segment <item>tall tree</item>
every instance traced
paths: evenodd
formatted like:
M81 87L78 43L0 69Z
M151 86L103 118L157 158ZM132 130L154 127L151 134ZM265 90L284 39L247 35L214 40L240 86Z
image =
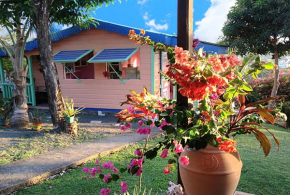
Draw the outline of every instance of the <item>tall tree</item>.
M0 39L0 44L11 60L13 67L12 81L13 87L13 110L11 120L11 126L19 128L26 128L29 122L27 101L26 88L26 81L28 66L25 62L24 55L24 51L26 43L32 27L30 24L30 18L23 17L25 10L18 5L14 6L7 4L3 5L3 2L0 2L0 9L1 15L0 20L0 24L5 27L10 36L10 40Z
M37 34L38 45L40 57L40 64L43 71L46 87L48 95L48 102L51 113L52 121L55 127L62 127L63 119L60 114L64 107L60 84L56 66L53 60L52 48L51 43L51 38L49 32L50 23L55 22L60 24L71 25L78 25L84 27L88 27L89 23L94 21L91 16L89 12L95 9L99 6L104 3L115 2L112 0L76 0L72 1L62 0L27 0L26 2L31 4L33 8L33 18Z
M276 97L279 85L279 73L278 58L286 54L286 52L290 50L290 30L289 26L290 20L290 4L289 0L237 0L236 4L231 9L227 17L227 20L223 28L224 40L237 50L239 54L244 55L250 52L262 55L272 53L275 60L274 77L274 83L271 95ZM273 109L275 106L274 102L269 102L269 108Z

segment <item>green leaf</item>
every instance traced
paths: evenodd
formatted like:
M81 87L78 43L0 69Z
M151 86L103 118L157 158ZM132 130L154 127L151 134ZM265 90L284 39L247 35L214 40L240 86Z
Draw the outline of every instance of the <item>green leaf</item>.
M176 163L176 160L172 159L169 159L168 162L168 164L172 164Z
M113 181L117 181L119 179L119 175L115 174L112 174L112 179Z
M248 91L253 91L252 87L246 83L244 83L241 87L243 90Z
M122 173L126 172L127 168L121 168L120 171L120 173Z
M154 123L156 127L160 127L161 124L160 121L155 121Z
M274 68L274 63L272 62L268 62L270 63L263 64L263 67L266 69L270 70Z
M131 166L131 171L132 175L136 174L139 169L139 167L137 166L133 166L132 168ZM129 170L130 172L130 169Z
M146 158L151 160L154 159L157 155L157 151L153 150L149 150L144 154L146 157Z
M104 174L100 174L99 177L101 179L105 178L104 177Z
M175 128L173 126L169 125L166 125L161 128L166 131L167 134L171 134L175 132Z
M170 115L166 112L163 112L159 115L162 117L163 117Z

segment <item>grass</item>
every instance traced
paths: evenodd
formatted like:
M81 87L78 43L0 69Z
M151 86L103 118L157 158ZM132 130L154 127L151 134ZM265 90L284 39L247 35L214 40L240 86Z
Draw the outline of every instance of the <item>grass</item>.
M43 131L38 134L30 134L32 135L27 134L26 137L17 138L13 139L13 144L0 148L0 166L6 165L13 161L19 160L20 159L32 157L41 154L45 153L51 150L66 147L75 144L83 142L87 142L93 139L99 139L105 137L100 133L93 133L82 129L78 131L78 136L76 137L72 135L65 133L60 133L48 131Z
M264 157L261 148L253 135L243 136L237 137L238 149L243 162L242 176L237 190L258 195L278 195L276 194L283 195L289 194L290 188L289 161L290 163L290 131L282 128L267 125L280 141L281 145L281 150L276 153L276 147L272 143L272 149L268 157ZM101 188L107 186L98 178L86 180L85 178L86 174L82 172L82 167L93 167L95 163L88 163L88 164L73 170L67 172L61 176L60 175L53 179L47 180L40 184L20 191L16 194L51 194L55 195L60 194L98 194ZM157 158L151 161L147 160L144 166L143 188L152 189L152 194L163 194L168 187L168 181L176 181L176 173L165 176L162 172L164 166L166 166L167 160L165 159ZM100 161L113 161L117 167L121 167L131 159L135 149L140 146L136 145L133 145L125 149L112 155L99 158ZM138 178L135 176L131 176L124 172L121 176L121 181L128 181L131 192L133 190L133 186L138 184ZM111 183L108 187L113 187L115 193L120 190L119 184Z

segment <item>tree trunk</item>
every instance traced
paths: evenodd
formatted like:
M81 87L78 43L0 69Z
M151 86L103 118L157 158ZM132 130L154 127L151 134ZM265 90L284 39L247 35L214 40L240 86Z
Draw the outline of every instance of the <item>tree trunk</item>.
M277 94L280 83L279 82L279 73L278 56L278 52L276 47L274 55L275 60L274 77L274 82L271 94L271 97L278 95ZM271 109L275 109L275 100L273 100L269 102L268 108Z
M13 76L13 109L11 120L11 127L16 128L27 128L28 124L29 124L28 109L27 103L26 86L27 66L23 66L23 61L24 57L22 53L22 50L24 46L24 38L21 34L21 28L19 25L16 30L16 44L14 45L14 49L15 55L13 59L11 59L13 64L14 73Z
M50 11L52 0L33 0L32 3L34 7L34 11L35 17L34 21L35 23L37 36L39 53L40 57L40 65L43 70L43 74L46 88L48 96L48 102L49 108L51 115L52 122L55 128L61 127L63 130L64 126L64 119L61 115L61 112L64 108L64 104L61 91L57 69L53 59L53 58L50 33L49 20Z

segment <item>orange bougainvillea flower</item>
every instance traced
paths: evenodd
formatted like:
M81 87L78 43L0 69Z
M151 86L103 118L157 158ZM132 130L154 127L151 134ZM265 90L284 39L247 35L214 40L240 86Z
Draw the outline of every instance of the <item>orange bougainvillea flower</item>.
M135 31L134 30L130 30L129 32L129 36L133 36L136 35Z
M145 31L146 30L142 29L140 30L140 34L141 34L145 35Z

